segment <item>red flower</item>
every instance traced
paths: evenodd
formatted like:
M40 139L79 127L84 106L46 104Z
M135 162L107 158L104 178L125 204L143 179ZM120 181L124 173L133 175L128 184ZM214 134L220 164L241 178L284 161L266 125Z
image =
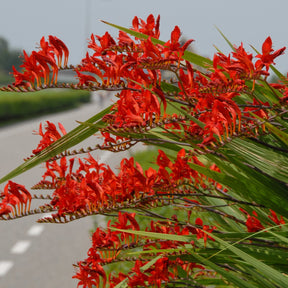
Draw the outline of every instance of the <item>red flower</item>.
M134 273L129 278L129 279L128 285L131 287L147 287L146 282L148 280L148 276L139 269L144 266L147 263L136 260L135 263L134 267L131 269Z
M3 202L1 203L0 204L0 217L1 217L5 215L7 215L11 213L13 214L13 208L11 206L4 202Z
M277 215L274 211L270 209L270 213L272 214L267 216L277 225L285 224L285 222L282 216L280 216L280 220Z
M18 86L35 87L35 80L36 82L36 87L43 85L41 84L48 85L51 83L57 83L58 68L62 66L62 60L64 56L64 67L68 66L67 65L69 53L68 49L64 43L59 39L55 36L49 35L49 41L47 42L43 36L40 42L40 51L33 51L29 57L25 51L23 51L24 57L23 63L20 67L24 68L22 73L18 72L14 66L13 70L13 74L15 78L14 86ZM50 82L49 75L51 71L54 73ZM55 57L56 55L57 61L56 61Z
M96 78L91 75L87 75L82 73L77 70L76 69L77 76L79 80L79 85L82 86L82 85L89 86L91 82L92 83L98 83L98 80L97 82Z
M140 230L139 225L135 219L135 213L130 214L126 212L122 214L120 211L118 214L118 220L119 222L116 221L111 227L114 227L118 229L129 230ZM122 242L125 238L125 243L128 244L134 241L135 236L134 234L130 234L128 233L115 231L116 234L121 234L121 238ZM130 236L132 238L131 241L129 240ZM128 219L130 223L130 225L128 225ZM138 238L137 236L136 239Z
M101 229L102 228L97 228L92 237L92 249L97 250L95 249L108 248L112 248L116 249L119 247L120 243L120 241L117 235L118 234L113 231L109 230L106 232Z
M264 42L262 46L262 54L259 54L255 57L260 58L257 62L256 60L255 67L259 70L261 70L265 65L266 71L268 71L271 64L275 64L274 61L275 58L283 54L286 48L286 47L279 49L273 53L271 52L275 51L272 49L272 41L270 37L270 35Z
M39 131L37 132L34 131L35 134L42 136L42 138L36 149L32 150L33 154L37 154L57 140L62 137L60 133L57 130L56 125L49 121L46 121L47 125L45 127L46 132L44 134L42 127L42 123L40 123L39 127ZM63 135L67 134L66 133L66 131L64 127L61 123L58 123L58 126Z
M66 67L68 62L69 52L68 47L64 44L65 43L55 36L49 35L49 38L50 48L55 54L57 58L58 62L58 66L61 67L62 65L62 59L64 55L64 62L63 66Z
M3 198L1 203L0 204L0 216L8 214L12 212L13 215L19 215L26 212L30 210L31 200L32 199L31 195L27 189L24 186L11 181L7 181L9 182L5 185L4 191L1 195L2 199Z
M177 26L176 25L174 29L171 33L171 37L169 41L164 44L164 48L163 50L165 58L168 58L172 55L178 58L178 62L179 64L182 59L182 55L183 56L185 51L190 44L195 40L191 39L187 41L181 46L180 41L181 32L179 27Z
M97 40L100 42L100 46L96 44L95 36L92 34L90 39L92 40L89 43L88 48L93 49L95 53L94 56L105 55L103 54L110 53L112 52L109 52L109 48L116 46L116 42L115 41L107 31L102 37L96 35ZM113 52L111 53L113 54L115 53Z
M251 216L248 212L241 208L239 208L240 211L247 215L246 225L248 232L257 232L262 230L265 229L265 228L257 218L255 218L258 216L256 212L254 211L252 212L254 216ZM254 217L255 215L256 217Z
M248 54L244 48L242 42L241 44L237 49L235 46L235 52L232 52L233 57L237 59L237 61L232 61L230 67L227 67L227 68L235 71L242 75L247 77L248 78L253 78L255 71L254 65L252 61L253 57L252 54Z
M12 84L15 86L30 86L34 87L35 83L34 83L36 79L37 87L41 85L41 78L44 77L43 68L37 62L35 58L35 53L32 53L29 57L27 54L23 49L24 59L23 63L20 67L24 68L24 69L23 73L18 72L15 68L14 66L13 69L13 75L15 78L15 82Z
M170 261L167 257L163 257L158 260L157 261L154 265L154 267L150 268L144 272L147 274L150 274L147 280L147 281L150 285L150 287L157 287L159 288L163 282L168 282L170 278L171 279L175 279L175 275L171 272L169 270L170 265Z
M146 23L144 20L137 18L139 17L134 17L133 22L132 20L133 29L138 32L140 32L147 35L157 39L160 37L160 32L159 28L160 24L160 16L159 14L157 18L156 21L154 17L151 13L147 18Z
M106 285L107 280L106 278L106 274L103 268L100 264L94 262L92 266L90 266L83 262L84 263L80 262L78 263L79 267L79 270L76 275L75 275L71 278L75 278L79 280L77 288L81 285L84 288L91 288L96 286L98 288L100 287L100 283L100 276L103 280L103 286L101 286L101 287L105 287Z
M199 226L202 226L202 229L200 229L196 228L197 234L197 239L202 239L203 237L204 242L204 244L205 246L208 238L214 241L214 239L210 236L205 233L205 231L212 233L216 228L215 226L211 227L208 226L210 225L203 225L203 220L201 218L197 218L195 221L195 224Z
M172 169L173 165L172 161L168 158L166 154L162 150L158 150L157 163L157 165L164 168L168 167L168 168Z

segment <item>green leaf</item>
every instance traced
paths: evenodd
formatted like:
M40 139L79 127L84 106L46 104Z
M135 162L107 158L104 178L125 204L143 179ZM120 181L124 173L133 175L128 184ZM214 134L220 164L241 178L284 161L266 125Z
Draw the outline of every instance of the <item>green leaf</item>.
M194 236L185 236L169 234L152 232L143 231L129 230L120 229L112 227L108 228L115 231L125 232L126 233L137 235L144 237L145 237L168 240L184 242L190 242L193 238L197 238Z
M280 287L288 287L288 278L278 271L274 269L245 252L231 244L221 239L214 234L208 232L204 232L206 233L212 237L219 243L232 252L237 255L241 258L248 264L255 268L256 269L261 273L268 279L272 281Z
M269 227L259 231L251 233L248 232L244 233L225 233L217 235L217 237L223 241L225 241L222 239L229 240L234 240L233 244L228 244L234 246L236 246L235 245L247 240L251 239L251 240L262 236L265 240L270 238L265 235L267 231L268 232L273 236L273 232L270 231L273 230L273 229L286 226L288 225L288 223L286 224L278 225L272 226L274 227ZM222 252L227 249L227 247L223 248L225 249L219 250L214 254L210 256L210 258L214 257ZM263 249L270 249L269 245ZM249 249L253 249L253 246L252 248L248 247L246 248ZM280 237L284 238L284 237L280 235Z
M235 186L229 186L240 196L249 201L253 201L257 203L265 206L286 217L288 216L287 206L288 204L288 199L287 188L286 184L278 180L271 177L263 172L257 168L250 167L250 166L244 163L242 159L237 158L234 154L228 154L229 160L233 165L234 163L235 170L233 170L229 173L234 173L234 178L238 179L239 187Z
M278 225L276 226L270 227L266 229L256 232L229 232L217 235L217 236L223 240L227 240L231 241L233 240L235 241L241 239L241 241L253 238L262 238L274 240L276 239L278 239L273 236L274 233L268 236L266 232L271 232L270 229L274 229L278 227L280 227L283 225ZM284 239L288 238L288 231L284 231L286 232L277 232L277 236L280 236L284 238ZM288 225L288 224L284 224L284 225Z
M228 174L222 173L217 172L212 170L209 168L198 165L193 163L189 163L189 166L193 169L206 176L224 185L233 188L231 189L236 189L236 191L243 192L247 191L248 187L246 183L242 181L239 181L239 179ZM231 165L228 166L231 167Z
M270 123L269 122L265 122L265 126L280 140L284 143L286 144L284 145L288 145L288 134L283 131L282 131Z
M153 265L160 259L164 256L160 255L151 260L142 267L140 268L141 272L143 272L147 270L148 269Z
M170 83L169 83L162 81L161 84L161 90L162 88L163 92L168 93L177 93L181 92L180 88Z
M288 159L287 154L265 146L258 143L253 142L248 139L242 140L244 139L236 138L225 146L232 149L235 154L235 156L252 165L258 168L262 171L271 176L279 180L284 182L288 182Z
M271 231L268 231L268 233L272 235L276 238L277 238L283 242L287 244L288 244L288 237L287 239L288 235L286 235L286 237L283 236L279 233L275 233Z
M277 77L283 81L285 81L287 84L287 80L286 78L279 70L274 67L276 66L270 65L270 69L275 73Z
M211 279L207 278L203 279L199 278L201 279L197 279L193 280L199 285L203 285L199 287L203 288L202 287L204 284L204 287L217 287L221 288L226 287L231 288L231 285L224 279L217 279L213 278Z
M217 152L223 156L220 158L215 155L207 155L208 158L217 165L222 173L215 172L205 167L199 167L194 164L190 164L191 168L228 187L232 189L232 192L241 197L247 201L254 202L265 206L286 217L288 216L287 207L288 203L287 184L265 173L256 166L249 164L249 161L254 161L241 157L239 157L238 146L232 142L242 141L235 137L232 141L219 148ZM282 172L282 175L276 177L281 177L285 178L285 176ZM249 155L244 157L250 158ZM245 142L243 142L243 146L245 146ZM281 161L287 161L282 159Z
M235 274L233 274L222 268L218 266L218 265L196 253L190 250L190 253L201 263L207 266L208 266L217 272L230 282L236 285L241 288L258 288L258 287L240 278L239 275Z
M148 254L165 253L169 253L186 252L187 250L187 248L183 248L175 249L177 248L165 249L157 249L153 248L150 250L145 250L135 251L127 252L127 255L137 255Z
M181 278L187 278L187 276L188 276L186 271L179 265L177 267L178 276Z
M222 32L216 25L215 27L221 35L225 40L232 50L235 52L236 50L234 46Z
M282 94L277 90L270 86L265 80L259 82L261 83L260 85L256 82L255 86L254 87L254 92L253 94L256 99L261 101L262 102L267 102L271 105L275 104L279 104L279 100L282 96Z

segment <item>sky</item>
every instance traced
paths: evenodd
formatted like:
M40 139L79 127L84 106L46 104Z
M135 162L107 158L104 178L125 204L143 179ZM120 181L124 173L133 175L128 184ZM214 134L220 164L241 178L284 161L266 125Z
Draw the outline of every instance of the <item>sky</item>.
M232 43L238 46L243 42L244 46L248 51L252 52L251 45L260 50L263 42L267 37L271 36L275 50L288 45L288 37L287 33L288 21L287 13L288 9L288 0L269 1L265 0L200 0L85 0L1 0L0 5L1 10L0 23L0 36L7 39L11 48L24 49L28 52L35 49L42 36L54 35L61 39L68 46L70 53L70 64L78 64L85 55L88 39L91 34L102 35L107 31L113 36L117 36L117 30L102 23L100 19L129 28L135 15L145 20L149 14L161 16L160 27L161 34L160 39L166 41L170 38L170 34L175 25L179 26L185 39L195 39L194 48L198 54L212 58L216 51L214 45L218 47L223 53L229 53L230 49L215 27L219 28ZM286 55L278 57L276 68L286 74L288 70L288 49Z

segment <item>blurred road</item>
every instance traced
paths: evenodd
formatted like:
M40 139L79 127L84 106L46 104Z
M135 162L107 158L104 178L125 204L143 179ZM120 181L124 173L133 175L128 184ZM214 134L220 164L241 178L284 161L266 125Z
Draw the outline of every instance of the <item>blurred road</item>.
M39 224L35 222L40 216L26 217L12 221L0 221L0 288L53 288L57 287L66 288L77 287L77 281L72 279L75 271L72 265L85 258L90 245L90 239L89 230L93 228L93 221L100 223L101 219L88 217L66 224ZM0 129L0 173L1 177L23 162L23 158L29 156L40 140L39 136L32 135L32 131L39 129L39 123L48 120L56 123L61 122L68 132L77 126L75 120L84 121L112 103L111 97L100 99L95 93L93 103L83 105L80 108L27 121ZM40 167L36 167L13 179L17 183L23 184L28 188L35 184L41 179L44 169ZM101 159L113 167L118 164L125 154L113 154L113 159L110 154L97 152L92 155L97 159ZM90 137L83 147L95 145L96 137ZM1 184L0 188L2 192L5 184Z

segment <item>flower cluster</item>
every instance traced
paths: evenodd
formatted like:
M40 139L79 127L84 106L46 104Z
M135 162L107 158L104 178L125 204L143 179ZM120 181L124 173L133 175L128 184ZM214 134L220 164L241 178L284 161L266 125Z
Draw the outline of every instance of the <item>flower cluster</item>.
M32 151L32 153L36 155L37 154L47 147L51 145L54 142L62 137L60 133L57 130L56 125L49 121L46 121L47 125L45 127L46 132L43 132L42 125L42 123L40 123L39 127L39 131L37 131L33 132L37 135L41 136L42 138L37 148ZM58 123L58 126L63 135L67 134L65 129L61 123Z
M55 219L80 212L86 215L105 213L122 210L126 207L143 208L166 206L174 202L173 198L164 200L168 192L170 198L174 193L184 192L187 200L190 194L193 198L194 190L188 189L181 190L181 183L187 182L194 183L195 186L207 187L210 180L189 167L189 161L203 165L195 156L189 158L184 149L178 152L177 157L173 163L161 149L155 163L159 166L158 171L152 168L144 172L142 167L131 158L122 160L117 174L107 165L96 161L90 154L84 159L74 157L69 160L64 156L60 160L46 161L46 170L41 181L34 187L41 188L53 188L54 191L49 205L58 213L53 215ZM88 252L88 258L78 263L78 271L75 276L84 287L88 287L93 284L99 287L101 282L105 286L107 279L103 266L121 259L121 253L129 248L140 248L147 252L154 249L175 249L183 247L188 244L195 247L195 241L203 239L205 244L208 238L213 239L205 231L211 233L217 228L214 226L204 225L200 218L195 219L195 224L188 223L180 223L175 215L168 221L151 221L145 231L150 232L193 237L190 241L163 240L158 242L149 239L139 240L138 236L116 230L119 229L140 231L140 226L135 218L135 213L118 212L117 220L107 224L107 229L97 228L92 237L92 246ZM160 259L144 273L140 270L149 262L149 258L136 261L134 267L129 275L129 285L144 285L148 282L150 286L160 287L161 282L176 278L179 265L189 274L205 269L201 265L184 261L179 257L174 260L169 260L166 256ZM4 190L1 211L1 217L20 215L30 210L31 195L23 186L9 181ZM41 124L38 133L41 138L36 154L61 136L53 123L47 122L44 134ZM110 274L110 280L111 288L118 283L125 274L121 273L117 276ZM59 128L65 135L65 128L59 123ZM186 209L189 215L189 205L186 201ZM45 222L45 217L39 220ZM192 207L197 201L192 202Z
M112 139L108 132L112 129L117 129L133 127L150 127L151 124L166 118L167 99L183 104L181 108L187 111L187 119L176 121L179 127L184 127L185 135L185 141L198 137L200 141L199 145L205 146L228 139L237 133L243 133L243 129L251 124L251 110L257 115L264 115L266 103L262 103L260 99L252 97L252 102L243 109L234 99L242 93L248 91L251 80L254 86L256 80L261 81L262 76L267 77L269 66L274 63L275 58L283 54L285 47L274 52L272 48L272 41L269 36L263 44L262 53L255 57L251 54L247 53L242 44L234 48L234 52L227 56L219 52L214 57L208 73L195 72L190 62L186 60L185 51L193 40L188 40L182 45L180 40L181 32L177 25L172 32L169 41L163 42L159 41L159 16L156 20L151 14L146 21L134 17L132 30L147 37L132 39L127 33L120 31L117 41L107 32L102 36L92 35L88 47L93 51L92 55L87 54L78 67L74 68L79 80L77 88L88 89L113 89L121 91L118 95L119 99L114 107L114 112L103 118L109 124L104 135L108 139ZM51 82L56 81L58 69L64 55L64 66L67 66L68 48L57 38L49 35L49 43L43 37L40 42L40 51L32 52L31 57L24 53L23 73L13 71L16 81L14 85L18 87L32 86L41 87L49 83L49 77L51 66L53 74ZM178 87L172 83L167 90L163 85L163 76L160 70L169 71L179 79ZM199 119L199 123L191 120L191 116ZM201 121L204 126L198 126ZM161 109L161 102L164 109Z
M163 240L158 242L148 239L142 241L127 232L111 231L109 223L106 232L100 228L97 228L92 237L92 246L88 252L88 258L78 263L79 271L74 277L86 284L92 281L98 287L102 279L104 286L107 281L106 275L101 265L108 264L116 260L117 256L121 257L121 250L134 249L142 247L144 251L153 253L154 249L171 249L184 247L189 244L195 245L193 240L185 242L181 241ZM110 287L114 287L127 277L129 278L128 285L132 287L143 286L149 285L151 287L160 287L162 282L168 282L169 280L177 278L178 272L177 267L181 267L188 275L194 275L196 278L199 271L204 270L204 266L194 263L181 260L175 253L172 253L176 260L172 260L164 256L155 262L155 264L144 272L143 268L150 262L144 258L135 262L135 264L128 276L120 272L118 276L111 274L109 278ZM162 221L151 221L150 226L146 231L151 232L168 234L173 235L182 235L189 236L196 235L198 239L203 238L206 242L207 235L203 230L211 233L215 227L204 226L203 229L193 227L188 225L182 227L174 223ZM135 219L135 213L129 214L119 212L117 221L111 226L120 229L139 230L139 225ZM203 222L199 217L196 221L196 225L202 228ZM128 226L128 220L130 223ZM130 261L130 259L125 260Z
M0 204L0 217L11 214L14 216L18 214L26 213L26 212L30 210L31 200L32 199L31 195L27 189L24 186L11 181L8 181L1 195L2 200Z
M45 184L50 187L54 187L53 199L51 203L58 211L60 215L63 213L72 213L83 209L92 212L96 212L102 209L108 209L127 202L131 202L131 205L143 205L142 200L147 198L146 202L158 201L158 197L162 195L177 193L174 189L181 186L181 183L190 182L203 187L207 187L206 178L191 168L188 163L189 158L185 156L185 150L180 150L174 164L161 149L156 162L159 167L158 171L152 168L144 172L139 163L135 162L133 156L129 159L124 158L120 164L119 170L117 174L107 165L97 161L89 154L85 160L72 158L68 162L65 156L59 161L54 160L46 163L46 171L43 176L43 180L39 183L38 187ZM78 169L74 172L75 161L78 161ZM186 194L192 193L187 190Z
M62 67L66 67L68 62L69 51L65 44L59 39L55 36L50 35L47 42L43 36L40 42L40 47L39 51L33 51L30 56L24 51L24 60L22 65L23 71L22 73L17 71L13 65L13 75L15 79L14 86L19 87L23 86L31 88L38 87L43 85L45 86L51 83L57 83L58 70ZM50 80L50 75L51 71L53 74Z
M85 86L100 85L97 79L101 79L101 86L123 85L123 89L119 94L119 99L115 106L115 113L105 119L112 129L116 129L139 126L146 127L151 125L151 121L159 120L167 115L165 113L167 97L173 97L174 101L183 104L182 109L186 110L188 114L196 118L203 123L204 127L199 127L199 124L189 119L178 121L178 127L184 127L186 141L197 136L201 139L202 145L208 145L226 139L238 133L251 123L246 116L248 111L253 111L257 114L265 114L265 107L266 103L262 103L260 99L254 99L250 106L242 108L233 100L243 92L247 91L249 81L253 82L269 75L268 69L276 57L284 53L285 47L280 49L273 53L271 37L267 38L263 44L262 53L256 56L258 60L254 61L253 56L245 51L242 44L229 56L219 53L214 56L212 66L208 74L195 73L189 61L183 61L185 51L193 40L188 40L184 45L180 44L180 30L177 25L172 32L170 40L165 43L154 42L159 38L159 18L155 19L151 14L146 22L135 17L133 21L133 30L143 33L149 38L132 40L126 33L121 31L117 42L107 33L102 37L92 35L89 47L93 50L93 56L88 54L82 61L78 72L79 84ZM177 90L177 95L167 91L162 84L163 77L159 70L167 70L174 74L179 80L178 87L170 86L173 92ZM164 114L160 107L162 102L164 109ZM264 109L254 109L262 105ZM83 74L89 71L89 75ZM109 134L105 135L109 139ZM95 38L99 41L98 45Z
M257 232L262 230L265 229L260 220L257 218L258 216L257 212L253 211L252 212L253 216L250 215L247 211L242 208L239 208L241 212L242 212L246 215L247 215L246 225L248 233L249 232ZM273 224L280 225L285 224L285 221L282 216L280 216L280 220L274 210L270 210L271 215L268 215L268 217L272 222Z

